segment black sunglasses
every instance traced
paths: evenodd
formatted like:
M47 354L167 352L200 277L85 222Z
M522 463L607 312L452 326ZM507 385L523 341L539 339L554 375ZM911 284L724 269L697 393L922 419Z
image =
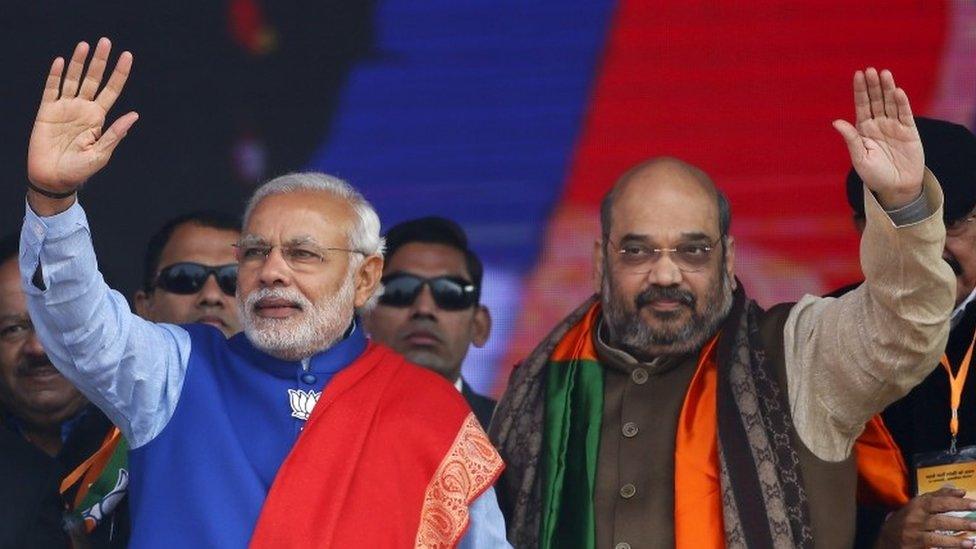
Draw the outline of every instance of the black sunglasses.
M459 277L445 276L427 278L405 273L395 273L382 278L383 290L378 303L393 307L407 307L413 304L425 285L429 286L434 301L438 307L444 310L456 311L466 309L478 303L480 296L479 288L472 283Z
M231 264L213 267L191 262L180 262L168 266L161 270L153 286L175 294L186 295L195 294L202 289L210 275L214 275L218 285L225 294L233 297L236 293L238 264Z

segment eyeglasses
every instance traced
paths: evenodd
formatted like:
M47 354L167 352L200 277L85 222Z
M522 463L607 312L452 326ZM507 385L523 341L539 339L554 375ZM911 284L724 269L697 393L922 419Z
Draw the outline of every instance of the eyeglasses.
M426 278L406 273L396 273L382 278L383 292L379 298L379 303L383 305L402 308L411 306L420 294L425 284L429 287L434 301L439 308L450 311L464 310L477 304L480 297L478 287L472 283L459 277L445 276Z
M227 295L234 296L236 292L238 267L237 263L219 266L209 266L191 262L180 262L168 266L161 270L153 286L168 292L181 295L189 295L197 293L202 289L210 275L214 276L219 287Z
M976 218L976 214L971 214L966 217L955 221L949 224L946 228L946 234L949 236L958 236L964 232L971 222L972 223Z
M650 272L659 259L668 253L672 262L683 272L694 272L701 271L708 263L716 246L722 237L710 242L684 243L671 248L656 248L638 243L629 243L621 245L616 251L622 269L629 272L642 274Z
M336 251L368 255L364 251L335 247L319 247L309 243L278 245L272 245L261 242L242 242L234 244L238 261L242 266L255 267L262 265L267 259L274 248L278 247L284 260L294 270L306 270L324 262L329 251Z

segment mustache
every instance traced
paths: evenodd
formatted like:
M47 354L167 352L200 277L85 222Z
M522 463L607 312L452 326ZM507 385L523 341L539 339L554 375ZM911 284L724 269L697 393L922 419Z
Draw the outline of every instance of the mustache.
M249 311L253 311L258 301L262 299L269 298L281 299L292 302L302 310L307 310L313 305L306 297L297 290L292 288L282 288L269 287L256 290L247 295L244 302L245 310Z
M19 375L30 375L34 370L45 369L55 369L55 368L47 355L41 355L37 356L29 356L21 365L17 367L16 372Z
M694 308L696 300L694 295L689 291L674 287L651 286L643 291L635 297L635 305L639 309L657 300L673 300L689 307Z
M961 275L963 271L962 267L958 260L953 256L946 257L942 257L944 261L949 264L950 267L953 271L956 276Z

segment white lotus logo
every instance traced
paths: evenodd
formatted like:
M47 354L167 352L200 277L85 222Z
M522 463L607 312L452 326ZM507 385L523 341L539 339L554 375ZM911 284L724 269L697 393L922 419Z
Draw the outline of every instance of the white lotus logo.
M311 390L307 391L302 390L288 389L289 400L292 411L291 416L304 421L308 420L321 394L322 393Z

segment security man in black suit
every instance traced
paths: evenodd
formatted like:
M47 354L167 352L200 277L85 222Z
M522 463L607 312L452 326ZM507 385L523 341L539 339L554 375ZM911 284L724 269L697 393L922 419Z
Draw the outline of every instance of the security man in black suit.
M972 347L976 333L976 211L976 136L963 126L945 121L915 117L924 148L926 165L938 179L944 194L944 217L947 233L943 258L956 274L957 286L956 307L951 318L951 330L942 365L933 365L932 373L904 397L891 405L880 415L883 423L902 458L909 477L913 476L913 465L916 454L943 451L950 446L953 435L950 429L952 378L961 389L956 446L962 447L976 444L976 375L967 375L968 368L962 368L967 353ZM938 511L965 510L976 504L962 497L962 493L946 490L938 493L916 497L900 508L883 508L861 504L858 511L858 547L942 546ZM864 226L863 183L852 169L847 176L847 199L854 213L853 219L859 232ZM858 286L854 284L838 290L829 295L837 296ZM912 487L912 478L907 478L906 486Z
M491 327L490 312L480 301L483 266L476 254L469 248L465 233L455 222L441 217L427 217L399 223L386 233L386 258L383 275L383 290L376 307L366 315L366 325L369 332L376 340L389 346L415 363L440 374L456 386L466 399L482 426L486 428L494 411L495 401L474 392L461 376L461 364L471 345L482 347L487 342Z

